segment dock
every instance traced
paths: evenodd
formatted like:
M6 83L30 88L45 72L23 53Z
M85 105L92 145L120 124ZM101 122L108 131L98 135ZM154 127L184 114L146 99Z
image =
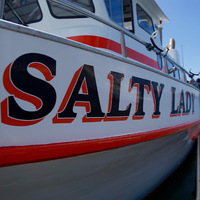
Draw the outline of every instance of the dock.
M197 189L196 200L200 200L200 135L199 135L198 139L197 143L198 141L197 148Z

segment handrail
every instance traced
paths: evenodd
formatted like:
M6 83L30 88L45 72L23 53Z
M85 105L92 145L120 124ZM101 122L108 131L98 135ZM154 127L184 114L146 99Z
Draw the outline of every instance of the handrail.
M108 21L99 16L98 16L91 12L85 9L66 0L48 0L46 1L57 3L57 4L67 8L69 8L73 10L83 14L84 15L92 18L119 31L120 35L121 44L121 48L123 57L127 57L125 40L124 38L124 34L130 37L143 45L148 49L150 44L144 41L129 31L113 22ZM166 56L164 52L161 52L156 49L152 48L152 49L154 52L159 53L168 60L177 66L182 70L189 75L190 75L187 71L172 59L168 56ZM0 3L0 20L3 16L4 0L1 0Z
M146 46L148 45L149 44L139 38L129 31L113 22L110 22L106 20L99 16L98 16L91 12L85 9L80 7L81 6L76 5L65 0L48 0L48 1L56 3L65 7L69 8L73 10L81 13L96 20L113 28L119 31L120 32L122 32L127 35L134 39L145 46Z
M83 8L70 2L66 0L48 0L46 1L57 3L57 4L73 10L87 16L92 18L115 29L116 30L118 30L120 35L120 41L122 53L120 54L125 58L127 57L126 46L125 38L124 35L126 35L140 43L144 45L146 48L155 52L175 65L180 69L186 74L190 77L190 73L188 72L176 62L171 58L168 56L166 52L161 52L155 48L150 44L144 41L133 34L133 33L111 21L108 21ZM0 14L3 14L3 6L5 1L3 0L1 0L0 3ZM185 77L185 81L187 81L186 79Z
M124 34L130 37L138 42L142 44L147 48L150 44L144 41L129 31L122 27L118 25L113 22L110 22L106 20L99 16L98 16L91 12L85 9L66 0L48 0L48 1L56 3L59 5L66 7L83 14L84 15L92 18L98 21L115 29L118 30L121 35L121 36L119 37L124 38ZM160 52L160 51L156 49L152 49L154 52L159 53L168 60L174 64L182 70L189 75L189 74L185 69L172 59L168 56L166 56L165 52ZM121 44L122 54L125 58L126 56L125 48L126 49L125 43L123 38Z
M166 59L181 69L180 69L189 75L190 75L189 72L186 70L180 65L176 62L173 59L168 56L166 56ZM163 54L163 53L162 53ZM164 55L163 56L164 56Z
M57 3L57 4L80 13L88 17L95 19L95 20L100 22L113 28L118 31L119 31L121 44L122 55L123 57L127 57L126 49L126 45L124 35L126 35L135 40L143 45L148 49L150 46L150 49L157 53L161 54L161 55L174 64L182 70L189 75L191 75L187 71L172 59L168 56L166 56L165 52L161 52L155 48L150 44L144 41L126 29L111 21L108 21L99 16L98 16L91 12L85 9L66 0L46 0L50 2ZM4 0L1 0L0 3L0 20L3 16Z

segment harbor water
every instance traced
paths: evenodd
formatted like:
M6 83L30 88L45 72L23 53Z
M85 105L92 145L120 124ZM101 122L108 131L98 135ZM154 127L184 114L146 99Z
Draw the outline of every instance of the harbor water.
M143 200L195 200L196 198L196 186L197 166L197 144L195 141L195 144L192 150L186 159L180 167L165 181L153 192L147 197Z

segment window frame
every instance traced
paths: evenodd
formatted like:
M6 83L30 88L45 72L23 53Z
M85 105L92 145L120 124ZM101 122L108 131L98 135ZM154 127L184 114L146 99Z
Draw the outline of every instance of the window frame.
M186 73L181 69L179 69L180 79L181 80L186 82Z
M113 7L108 7L107 2L106 4L106 0L104 0L104 1L107 11L110 21L111 20L115 23L121 26L122 28L123 26L124 21L123 18L123 4L121 0L119 1L120 3L121 9L118 10L121 10L121 14L120 12L121 16L121 20L119 21L118 21L111 15L111 11L113 11ZM109 0L107 1L111 1L113 0Z
M169 76L170 74L170 76L175 78L179 80L181 80L180 72L181 70L178 66L166 59L167 63L167 71ZM169 70L173 68L173 67L176 67L176 70L170 73L169 74ZM172 68L169 68L168 62L169 63L170 63L172 67Z
M146 32L151 35L155 30L154 24L151 16L137 3L136 6L137 20L139 27L141 28ZM141 10L142 8L142 10L149 18L152 24L153 32L152 33L148 32L148 30L141 26L138 20L138 15L139 17L138 12L138 6Z
M174 71L170 73L169 74L169 70L173 68L174 66L174 64L167 59L166 58L167 68L167 72L169 76L174 77L175 77ZM172 67L170 69L169 66L169 62Z
M52 2L48 2L50 1L46 0L49 10L52 16L57 19L69 19L84 18L88 18L87 16L83 15L80 13L80 15L76 16L59 16L55 15L55 13L53 12L51 3L54 3ZM90 0L92 6L93 12L89 10L87 10L93 13L95 13L95 7L93 1L94 0ZM82 8L82 9L86 9L84 8L79 5L75 4L76 5ZM68 7L65 8L70 10L70 8L66 8ZM80 12L74 11L75 12L79 13ZM71 1L70 3L72 3Z
M26 21L24 22L22 18L19 14L20 13L16 12L14 8L10 7L10 4L5 0L4 5L3 11L3 15L4 15L5 5L6 5L11 9L13 9L16 13L15 13L11 10L9 11L14 15L18 22L11 21L11 22L19 24L26 25L38 22L42 20L43 18L43 14L39 3L38 0L35 0L36 3L39 9L41 16L39 19L26 22ZM9 21L11 20L5 19L2 15L2 19Z
M179 81L180 79L180 71L178 67L176 65L176 70L174 72L174 77L178 79Z
M157 53L157 63L160 70L164 69L163 68L163 61L162 57L160 53Z
M134 13L133 4L132 0L128 0L130 1L131 13L131 20L132 30L129 30L130 32L135 33L135 29L134 18ZM123 1L123 24L124 22L125 24L124 10L124 0ZM123 25L123 29L124 27L127 31L128 29L125 28L124 24Z

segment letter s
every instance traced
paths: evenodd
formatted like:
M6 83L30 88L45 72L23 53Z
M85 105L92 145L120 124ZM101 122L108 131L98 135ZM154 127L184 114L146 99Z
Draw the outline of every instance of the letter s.
M18 126L26 126L35 124L44 119L45 116L50 113L55 105L56 99L56 92L54 88L49 83L45 82L53 79L56 73L56 61L52 58L48 56L42 54L32 53L28 53L30 54L25 54L16 59L12 64L8 65L4 72L3 78L3 82L5 89L13 96L10 96L1 102L1 117L2 123L9 125ZM36 109L35 111L30 111L22 109L18 104L15 99L17 98L28 102L34 105ZM28 71L28 68L34 68L40 71L44 76L46 80L44 81L31 75Z

